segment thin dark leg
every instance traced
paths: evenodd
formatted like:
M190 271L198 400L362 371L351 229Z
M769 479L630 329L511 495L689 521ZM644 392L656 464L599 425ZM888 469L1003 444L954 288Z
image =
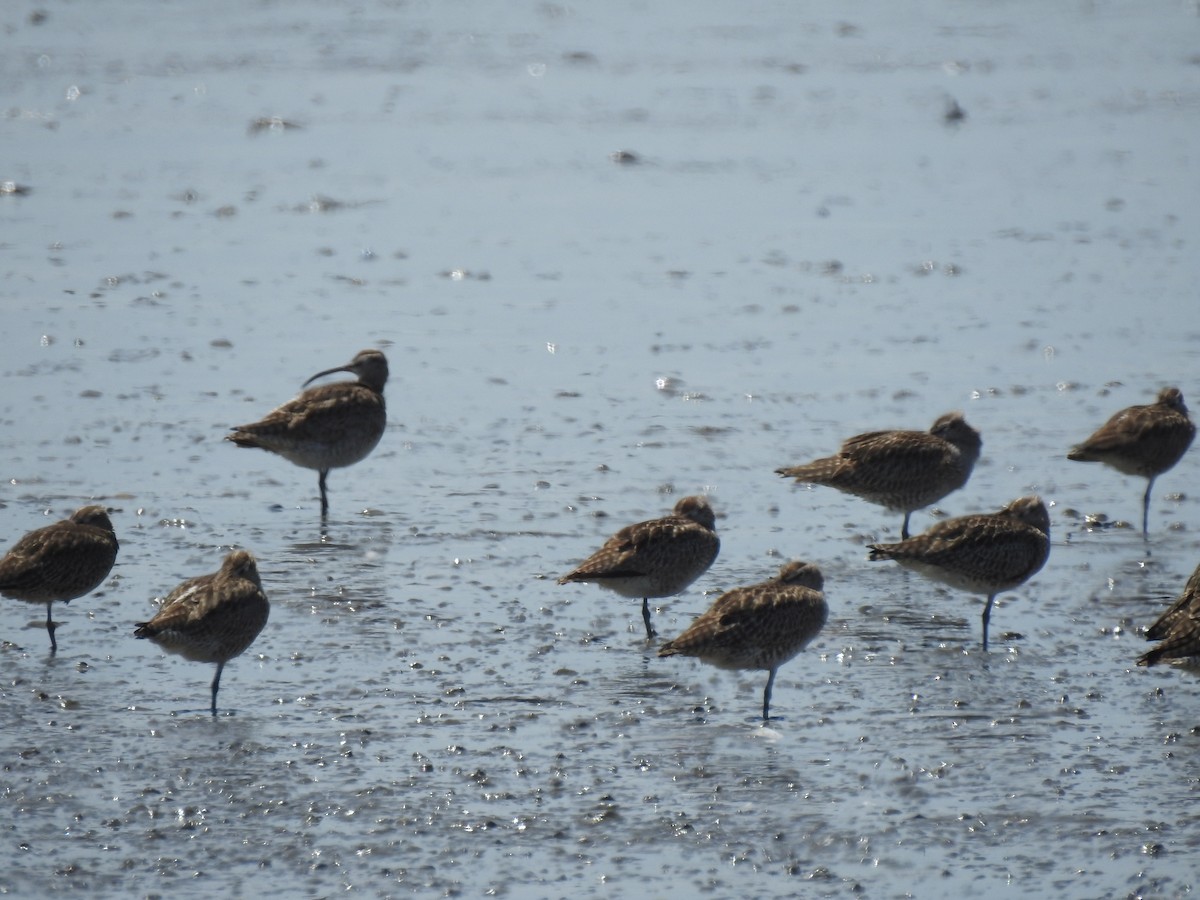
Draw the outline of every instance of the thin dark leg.
M763 711L763 718L764 722L769 721L769 707L773 684L776 674L777 669L773 668L769 670L769 675L764 692Z
M326 517L328 513L328 506L326 480L329 470L319 470L319 484L321 499L321 517Z
M648 640L654 638L657 634L651 623L651 615L648 603L648 598L643 598L643 605L642 612Z
M1151 491L1155 478L1150 476L1143 500L1143 534L1144 538L1148 539L1148 513L1151 496Z
M995 596L995 593L988 597L982 616L983 640L983 651L987 653L988 645L988 631L991 612Z
M909 524L911 512L906 512L904 518L902 526L902 540L905 540L909 538Z
M47 604L47 614L46 627L49 635L51 646L51 654L56 654L57 648L55 633L57 626L53 621L51 616L52 602Z
M216 703L220 680L223 669L224 662L217 663L217 669L211 685L211 695L212 699L211 708L211 712L214 717L217 715L217 707Z

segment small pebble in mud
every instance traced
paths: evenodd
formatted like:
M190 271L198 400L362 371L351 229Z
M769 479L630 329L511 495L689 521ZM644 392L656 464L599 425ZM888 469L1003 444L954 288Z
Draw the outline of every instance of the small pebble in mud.
M254 136L266 132L275 132L280 133L291 130L299 130L304 126L277 116L261 117L252 120L248 127L248 134Z

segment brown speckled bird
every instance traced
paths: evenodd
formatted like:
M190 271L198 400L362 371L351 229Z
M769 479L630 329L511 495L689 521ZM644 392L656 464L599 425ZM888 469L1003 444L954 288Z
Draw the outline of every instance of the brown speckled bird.
M1145 477L1148 481L1143 500L1143 535L1148 537L1148 512L1153 484L1157 476L1173 467L1188 449L1195 435L1195 426L1190 419L1180 389L1168 386L1160 391L1155 404L1131 406L1117 413L1085 441L1072 449L1067 456L1071 461L1102 462L1124 474Z
M1136 661L1138 666L1150 666L1162 661L1200 656L1200 567L1197 567L1187 583L1181 595L1145 632L1146 640L1163 641L1160 645L1147 652Z
M386 427L386 411L383 392L389 374L386 356L378 350L368 349L359 352L349 364L319 372L304 383L305 387L314 380L336 372L349 372L357 376L357 381L343 381L310 388L270 413L259 422L236 427L225 438L240 447L260 448L277 454L301 467L318 470L322 518L328 514L326 479L330 469L349 466L365 458L377 445Z
M961 413L951 412L938 418L928 432L914 431L882 431L860 434L845 441L837 455L816 460L804 465L775 470L781 476L795 478L798 483L812 483L830 486L891 510L903 512L902 538L908 538L910 513L931 504L965 485L981 452L982 442L979 433L967 423Z
M217 715L216 703L220 680L225 663L244 652L263 629L269 617L269 603L261 584L254 557L246 550L235 550L227 556L218 572L186 580L169 593L151 621L136 624L135 637L149 639L167 651L178 654L189 660L217 664L215 676L211 684L211 713Z
M715 515L707 500L701 496L688 496L678 501L671 515L627 526L608 539L603 546L573 571L559 579L558 583L579 582L596 583L625 597L643 599L642 613L648 640L657 634L652 627L648 599L670 597L683 591L711 566L718 554L720 543L715 531Z
M1048 512L1040 497L1032 495L1014 500L997 513L971 515L950 519L936 524L924 533L898 543L870 545L870 560L890 559L929 578L968 592L986 595L987 601L982 615L983 651L987 651L990 614L996 595L1021 585L1041 569L1047 560L1050 548Z
M733 589L723 594L678 637L662 646L658 653L660 657L679 655L695 657L718 668L744 670L767 670L769 674L764 692L762 718L768 720L772 689L778 668L798 654L822 630L829 612L823 592L823 577L816 565L794 560L783 566L776 577L762 583Z
M33 603L45 603L47 607L46 625L53 654L57 649L55 633L58 624L53 622L51 613L53 601L66 602L88 594L105 580L113 567L119 547L111 521L103 507L93 505L79 508L69 518L26 534L8 552L0 562L0 594Z

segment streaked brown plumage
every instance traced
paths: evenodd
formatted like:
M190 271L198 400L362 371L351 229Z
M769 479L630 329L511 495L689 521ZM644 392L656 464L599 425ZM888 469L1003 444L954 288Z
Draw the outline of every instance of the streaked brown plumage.
M804 465L777 469L778 475L794 478L800 483L812 483L830 486L891 510L903 512L902 538L909 538L909 520L911 512L932 504L965 485L981 452L982 443L979 433L967 423L961 413L953 412L939 417L928 431L881 431L862 434L846 439L837 455L819 459Z
M51 613L53 601L67 602L91 592L108 577L120 548L110 520L104 507L92 505L79 508L69 518L25 534L0 561L0 595L47 605L46 627L49 634L52 654L57 650L55 633L57 626L52 619Z
M328 514L326 479L330 469L349 466L365 458L377 445L386 427L386 411L383 392L388 376L388 363L382 351L367 349L359 352L349 364L322 371L307 380L304 386L321 377L343 371L355 374L358 380L337 382L307 389L257 422L236 427L225 438L240 447L260 448L277 454L301 467L318 470L322 518Z
M898 543L869 545L871 560L890 559L929 578L968 592L986 595L987 601L982 615L983 651L987 651L990 614L996 595L1021 585L1041 569L1049 556L1049 514L1040 497L1032 495L1016 499L996 513L971 515L950 519L936 524L924 533Z
M647 599L669 597L682 592L710 567L718 555L720 543L715 531L715 514L705 497L689 496L678 501L671 515L627 526L608 539L603 546L571 572L559 579L558 583L579 582L596 583L625 597L644 599L642 613L648 639L655 636Z
M761 669L769 672L763 699L763 720L768 720L772 688L778 668L799 653L820 631L826 622L828 610L823 592L823 577L817 566L794 560L783 566L776 577L762 583L733 589L723 594L678 637L661 646L659 657L678 655L690 656L723 669Z
M1160 645L1152 649L1137 660L1138 666L1150 666L1162 661L1200 656L1200 567L1197 567L1187 583L1181 595L1145 632L1147 640L1163 641Z
M1113 415L1099 430L1069 452L1068 460L1089 462L1101 462L1124 474L1145 477L1148 481L1143 500L1143 535L1148 536L1148 512L1152 488L1156 477L1174 466L1188 449L1195 435L1195 426L1190 419L1180 389L1168 386L1160 391L1154 404L1129 407Z
M225 663L244 652L263 629L269 617L269 603L261 584L254 557L246 550L234 550L226 558L218 572L185 580L163 600L160 610L150 621L136 624L135 637L149 639L167 651L193 661L214 663L218 665L211 686L211 710L214 717L217 712L216 700L221 676Z

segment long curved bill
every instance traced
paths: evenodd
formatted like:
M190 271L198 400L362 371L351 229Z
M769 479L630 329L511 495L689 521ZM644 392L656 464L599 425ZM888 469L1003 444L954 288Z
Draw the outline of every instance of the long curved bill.
M328 375L340 372L348 372L357 375L357 370L351 364L347 364L319 372L311 377L303 383L302 387L306 387L314 381Z

